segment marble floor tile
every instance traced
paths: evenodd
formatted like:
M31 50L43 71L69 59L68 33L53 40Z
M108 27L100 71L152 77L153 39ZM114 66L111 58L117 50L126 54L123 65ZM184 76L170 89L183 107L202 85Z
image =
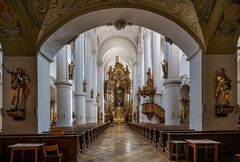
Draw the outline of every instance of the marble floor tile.
M113 127L111 127L107 129L104 133L99 136L96 142L88 148L82 157L83 158L79 161L88 162L171 162L163 155L151 145L138 136L131 130L125 126L121 125L116 125Z

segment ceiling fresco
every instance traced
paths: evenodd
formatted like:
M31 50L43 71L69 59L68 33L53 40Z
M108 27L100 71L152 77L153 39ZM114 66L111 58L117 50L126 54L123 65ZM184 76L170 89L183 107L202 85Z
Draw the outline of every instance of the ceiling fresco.
M239 37L240 31L239 27L240 21L240 3L236 0L228 0L224 1L225 5L220 9L221 7L222 1L214 0L153 0L149 1L143 0L66 0L26 0L18 1L0 0L0 40L4 47L5 41L9 41L24 40L26 44L28 41L31 46L33 45L37 48L41 43L49 37L49 35L55 31L64 24L68 22L72 19L86 13L103 9L114 8L131 8L142 9L159 14L175 22L183 28L205 46L210 38L205 38L209 31L202 30L204 26L211 24L208 28L215 29L210 35L213 37L215 36L228 37ZM217 23L210 23L213 21L217 21ZM30 31L25 29L35 29Z

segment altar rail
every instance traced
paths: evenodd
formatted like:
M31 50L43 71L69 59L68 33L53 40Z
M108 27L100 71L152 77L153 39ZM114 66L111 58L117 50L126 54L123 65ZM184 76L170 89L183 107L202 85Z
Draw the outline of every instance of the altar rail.
M72 127L57 127L53 129L64 129L64 134L53 134L55 135L50 134L50 130L49 132L45 132L42 134L23 134L15 135L17 134L11 135L0 135L0 161L3 162L9 162L10 152L10 151L7 146L17 143L37 143L54 144L58 144L59 146L59 150L64 154L64 158L63 161L66 162L77 162L81 157L81 155L86 148L95 140L96 140L97 136L106 129L109 125L109 123L104 123L106 124L93 124L79 125ZM30 159L35 159L32 157L32 153L30 154L29 155L26 151L27 156L24 157L28 157ZM17 153L16 156L19 159L21 159L20 153ZM42 161L42 156L38 156L39 160ZM39 155L41 155L41 150L39 150Z

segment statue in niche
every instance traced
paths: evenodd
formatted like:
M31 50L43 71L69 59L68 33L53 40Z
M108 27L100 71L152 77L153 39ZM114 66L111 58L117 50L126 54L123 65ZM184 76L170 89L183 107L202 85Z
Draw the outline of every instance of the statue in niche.
M17 67L16 72L8 70L4 65L2 65L3 69L9 74L11 75L11 81L12 97L11 104L14 105L14 108L10 110L7 110L7 114L12 117L15 119L13 120L24 120L25 116L25 112L26 102L28 95L30 87L30 83L29 78L23 71L22 68Z
M221 117L226 117L229 112L230 114L233 110L234 106L230 106L230 102L229 101L230 95L229 95L231 88L231 81L225 74L225 69L221 68L217 73L216 80L217 83L216 84L215 98L216 102L216 116Z
M85 80L84 78L83 85L83 92L86 92L87 84L86 78Z
M164 59L162 64L161 62L163 74L163 78L165 78L166 79L168 75L168 62L165 60Z
M185 96L180 100L182 105L181 116L181 123L186 123L186 125L189 121L189 96Z
M68 70L69 78L71 81L73 78L74 64L72 60L71 62L68 66Z
M97 89L96 101L97 105L99 103L99 99L100 95Z
M91 99L93 99L94 91L94 89L91 89L90 95L91 97Z

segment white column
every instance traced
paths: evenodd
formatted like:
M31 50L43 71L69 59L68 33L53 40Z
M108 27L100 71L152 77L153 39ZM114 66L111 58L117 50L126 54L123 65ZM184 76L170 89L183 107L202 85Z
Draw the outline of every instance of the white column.
M142 50L140 50L140 85L141 87L144 86L145 82L144 81L144 73L145 75L144 66L144 54ZM142 105L141 105L143 101L143 97L140 97L139 113L139 122L145 122L144 117L145 116L142 112Z
M152 32L150 30L146 29L145 29L143 34L144 42L144 73L145 83L147 80L146 74L149 68L152 70L152 62L151 47L151 38Z
M144 86L147 81L147 76L146 74L149 68L151 69L151 74L152 72L152 63L151 46L151 38L152 32L150 30L146 29L143 30L144 47ZM151 122L147 117L147 116L143 114L142 113L144 122ZM144 98L142 96L141 98L141 103L142 103L146 102Z
M133 90L132 94L133 92L133 98L132 96L133 102L133 118L135 113L136 114L135 117L135 121L133 120L135 123L136 119L138 102L138 95L137 97L138 89L138 62L135 62L133 65L133 78L132 76L133 80Z
M75 64L74 70L74 74L75 92L75 104L76 120L76 124L86 124L85 105L86 96L84 91L83 90L83 82L85 78L84 71L84 38L84 34L81 34L75 41L75 51L74 66Z
M104 75L103 64L104 63L100 62L98 64L98 87L100 96L99 97L99 106L100 110L99 110L102 120L99 122L104 122Z
M91 98L92 80L92 70L93 72L92 66L92 62L91 45L91 37L90 33L85 33L85 68L85 74L87 82L86 99L86 123L91 123L91 117L93 106L93 99Z
M91 73L92 73L92 87L94 91L93 96L93 102L92 117L91 116L92 123L97 123L97 114L98 104L96 103L97 89L97 57L96 59L97 54L97 50L95 49L93 50L92 51L92 69L93 69Z
M70 53L71 53L71 48L69 45L65 45L57 54L57 68L56 70L57 74L56 79L57 95L57 126L72 126L72 84L70 80L68 78L68 63L67 54Z
M154 84L154 85L156 88L156 95L154 97L154 103L158 104L158 105L162 106L162 90L161 83L163 74L162 70L161 61L162 63L162 58L163 54L161 48L161 37L159 33L153 32L152 46L153 58L153 70L152 68L153 74L152 73ZM155 115L152 121L154 123L159 123L158 117L157 119Z
M145 75L144 66L144 55L142 51L142 50L141 48L140 52L139 56L140 54L140 86L144 86L145 82L144 81L144 73Z
M164 99L165 117L165 124L168 125L174 124L175 125L179 125L180 123L180 95L179 88L180 84L179 71L179 48L175 45L174 44L170 46L170 52L168 56L168 77L164 82L165 91L164 95Z
M190 60L190 88L190 108L189 113L190 119L189 123L190 125L190 129L193 129L201 131L203 130L203 99L202 95L203 91L203 85L202 83L203 79L202 72L203 74L202 68L203 70L202 59L203 59L202 52L200 49Z

